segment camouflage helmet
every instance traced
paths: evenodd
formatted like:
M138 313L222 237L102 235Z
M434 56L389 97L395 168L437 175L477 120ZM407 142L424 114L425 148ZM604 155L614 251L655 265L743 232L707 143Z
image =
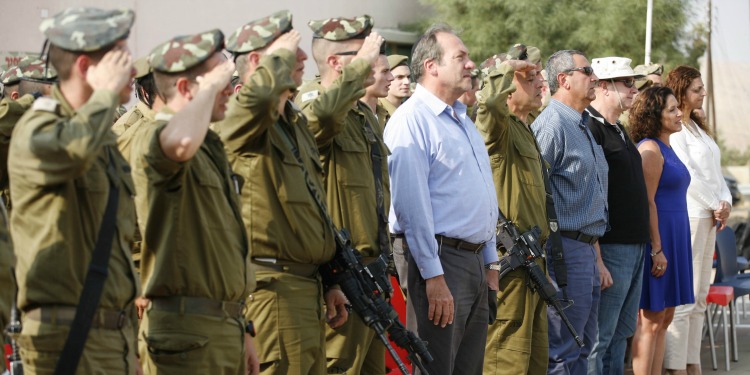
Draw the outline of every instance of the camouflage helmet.
M661 76L663 73L663 65L657 64L652 63L652 64L641 65L635 66L634 70L637 74L646 76L652 74Z
M353 39L363 39L369 34L373 26L373 20L368 14L351 19L339 18L332 18L321 20L313 20L307 23L313 33L313 38L330 40L331 41L343 41Z
M144 77L151 73L151 68L148 60L148 56L144 56L137 59L133 62L133 67L135 68L136 72L134 79L139 79Z
M532 46L527 46L523 44L516 44L511 47L507 53L507 59L512 60L522 60L527 61L533 64L541 64L541 54L540 50L536 47Z
M152 70L161 73L178 73L186 71L201 64L210 58L214 53L222 50L224 46L224 34L218 29L208 31L192 35L182 36L177 37L156 47L150 54L149 59Z
M283 10L261 19L252 21L240 27L231 35L227 38L226 49L236 55L243 54L266 47L283 34L292 30L292 14L287 10Z
M42 21L40 28L50 43L65 50L77 52L87 52L99 50L127 37L134 21L134 12L126 9L116 10L106 10L95 8L69 8L53 16Z
M25 56L19 63L17 68L20 70L21 75L20 79L30 81L45 83L51 83L57 80L57 71L49 64L48 64L43 60L29 56Z
M13 66L8 68L8 70L4 72L0 78L0 83L6 86L11 86L19 83L21 78L23 75L21 71L17 66Z
M408 57L403 55L389 55L387 58L389 65L389 67L391 70L399 66L407 66L408 68Z

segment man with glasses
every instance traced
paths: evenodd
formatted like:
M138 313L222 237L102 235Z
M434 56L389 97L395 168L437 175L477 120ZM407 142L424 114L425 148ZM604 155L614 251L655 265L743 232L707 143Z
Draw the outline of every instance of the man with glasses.
M609 166L609 178L608 203L610 210L610 229L600 240L600 256L598 262L602 292L600 301L598 338L589 358L589 374L624 373L624 359L628 338L634 333L641 294L644 248L649 239L649 216L647 196L640 154L618 119L621 114L630 108L637 93L636 80L644 76L633 71L630 66L631 59L620 57L606 57L593 60L593 68L599 80L596 90L596 98L587 109L590 119L587 125L597 144L602 147Z
M552 54L547 63L548 79L552 98L548 106L531 125L542 155L549 165L550 184L555 203L566 266L571 271L567 278L567 286L560 289L558 296L566 302L575 302L564 311L586 345L579 347L554 310L548 310L549 374L587 374L588 358L596 340L600 291L600 277L597 265L598 239L606 232L608 219L607 194L608 166L601 146L597 145L591 133L586 126L589 116L585 109L596 98L595 89L598 79L582 52L573 50L563 50ZM551 278L557 280L552 261L548 256L548 267ZM547 251L551 252L548 242Z

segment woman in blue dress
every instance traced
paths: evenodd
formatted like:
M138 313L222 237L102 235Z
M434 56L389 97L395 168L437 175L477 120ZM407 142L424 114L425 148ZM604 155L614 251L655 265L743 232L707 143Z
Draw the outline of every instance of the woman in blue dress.
M630 129L632 139L638 143L638 149L641 154L649 203L651 243L647 245L647 255L645 261L639 319L633 343L633 370L635 375L661 374L665 349L665 337L667 329L672 320L676 306L693 303L691 240L686 198L686 192L690 183L690 173L669 145L670 135L681 130L682 113L672 90L666 87L652 87L639 94L630 112Z

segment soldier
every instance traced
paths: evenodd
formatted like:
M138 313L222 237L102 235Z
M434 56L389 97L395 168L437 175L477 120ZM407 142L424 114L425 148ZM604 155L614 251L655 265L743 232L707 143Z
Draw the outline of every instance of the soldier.
M388 59L389 66L394 79L389 88L387 97L379 99L380 105L388 111L389 116L392 116L396 109L400 106L402 102L410 96L411 92L410 87L411 81L410 79L411 75L408 63L408 57L403 55L389 55L387 59Z
M308 126L314 135L323 164L327 201L335 226L350 230L353 246L363 255L363 263L367 264L383 253L390 254L386 209L390 204L390 191L386 158L388 151L382 139L382 131L372 110L359 99L363 97L366 87L374 82L373 67L381 54L383 38L375 32L370 32L373 25L371 18L366 15L351 19L335 18L308 22L313 32L313 55L320 73L320 81L314 81L302 87L296 99L308 119ZM326 351L328 373L343 373L380 374L384 373L385 347L377 338L373 330L367 327L359 316L353 316L345 326L326 332Z
M18 93L18 86L20 82L20 78L21 74L19 68L15 67L11 67L0 76L0 82L3 86L3 98L8 98L16 100L21 96Z
M134 89L139 102L117 120L112 128L113 132L118 136L117 141L118 148L127 161L132 165L136 162L131 157L131 153L132 141L136 133L143 130L142 124L154 121L155 115L164 105L163 101L156 94L155 85L147 55L138 59L133 63L136 70L134 81ZM134 235L134 242L132 246L132 255L136 270L140 271L141 249L140 250L142 238L140 230L137 226Z
M231 100L226 119L217 125L233 168L246 181L242 191L243 215L253 254L253 266L256 272L257 288L249 299L247 316L259 322L257 333L259 360L264 374L322 374L326 372L322 298L327 303L326 320L334 328L346 321L345 297L339 289L323 291L318 270L319 266L331 260L336 252L333 233L326 220L325 204L322 199L324 188L318 152L304 116L291 99L302 80L306 55L299 47L300 35L292 27L292 15L286 10L241 26L228 39L227 49L235 56L241 88Z
M634 68L634 72L640 75L645 75L644 79L651 81L651 86L663 86L664 82L662 78L663 70L663 65L654 63L650 63L652 64L639 65ZM639 88L640 90L645 88Z
M6 208L10 209L9 183L7 175L7 160L11 136L16 123L25 112L29 109L36 98L50 95L52 84L57 80L57 74L53 67L49 67L45 62L39 59L33 59L27 56L19 64L14 70L19 80L17 93L18 99L5 98L0 103L0 187Z
M385 100L394 77L390 70L389 64L385 55L380 55L373 66L374 76L374 83L366 88L365 95L359 100L368 105L369 109L373 112L377 119L381 135L390 116L390 114L381 104L380 100Z
M541 106L542 77L535 62L541 58L538 49L518 44L512 47L504 60L496 55L486 60L481 66L485 78L483 87L478 94L477 128L484 139L490 158L494 183L500 208L506 217L517 225L521 232L525 232L538 225L542 231L539 240L543 244L549 235L545 186L542 172L543 164L535 138L529 127L531 118L530 114ZM546 304L532 288L528 272L522 267L508 273L500 280L497 298L497 318L489 326L483 374L545 374L547 367L547 327ZM534 261L545 270L545 259L540 257ZM501 247L497 256L503 256L509 250Z
M135 224L132 200L133 188L128 166L115 147L115 137L110 128L115 108L129 99L132 66L126 40L135 15L129 10L104 10L93 8L71 8L43 21L40 28L49 42L48 62L58 70L60 84L53 87L50 98L39 98L17 124L10 147L9 172L15 208L11 217L11 231L17 250L18 305L23 312L23 328L19 341L26 374L52 374L58 362L73 360L60 355L70 331L78 331L71 324L77 313L82 290L90 290L91 284L84 282L93 253L110 252L107 269L108 273L88 337L73 338L79 342L85 342L77 373L135 374L137 367L135 341L136 333L134 299L140 292L130 256L130 243ZM95 248L101 226L109 226L116 235ZM118 207L111 214L104 215L105 207Z
M220 138L208 128L210 122L222 120L231 89L228 83L235 66L223 55L224 37L219 29L175 38L154 48L150 56L157 91L166 104L153 120L145 120L132 141L133 178L136 186L136 206L140 229L143 236L141 270L145 298L150 300L141 323L139 335L139 354L146 374L190 372L204 374L246 374L246 368L257 374L257 363L251 337L255 333L242 316L243 302L254 287L254 276L249 266L250 254L240 213L237 180L233 179Z

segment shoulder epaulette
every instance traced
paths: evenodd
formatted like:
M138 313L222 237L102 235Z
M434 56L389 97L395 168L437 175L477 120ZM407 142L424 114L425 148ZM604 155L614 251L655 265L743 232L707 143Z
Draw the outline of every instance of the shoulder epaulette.
M36 99L33 104L31 108L36 111L43 111L47 112L56 113L58 108L60 104L59 101L49 97L41 97Z
M173 119L173 114L161 112L160 112L155 115L154 119L158 121L171 121L172 117Z
M317 90L313 90L308 92L303 93L301 97L301 101L304 102L317 98L319 95L319 91Z

